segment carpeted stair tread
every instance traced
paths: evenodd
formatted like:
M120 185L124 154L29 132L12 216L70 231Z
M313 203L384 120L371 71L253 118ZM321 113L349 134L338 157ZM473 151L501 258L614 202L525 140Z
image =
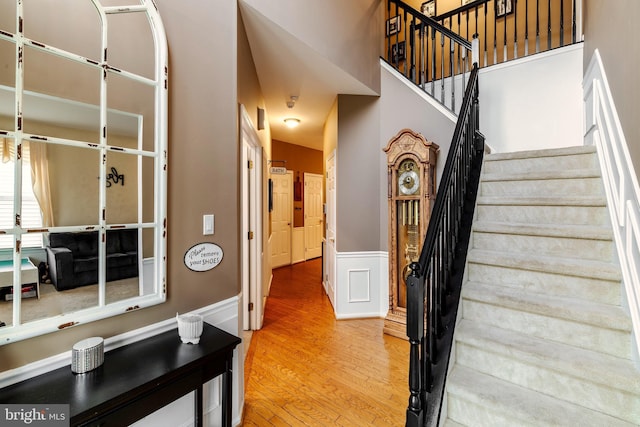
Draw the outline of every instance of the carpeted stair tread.
M612 232L610 227L585 225L570 225L536 224L508 222L476 221L473 225L473 231L478 232L508 234L554 237L563 237L580 239L601 240L613 240Z
M528 181L535 180L568 179L598 178L602 175L599 170L594 168L587 168L585 169L549 170L541 170L530 172L498 172L486 173L482 175L482 181L485 182L508 181Z
M548 149L528 150L503 153L495 153L484 156L484 162L510 160L525 159L529 158L552 157L569 156L583 154L595 154L598 149L594 146L575 146L571 147L557 148Z
M613 330L626 331L631 331L631 322L627 314L622 307L566 297L550 296L539 294L526 293L516 289L480 283L467 282L462 291L462 298L470 300L535 314L582 323Z
M617 281L621 279L621 273L618 266L607 262L556 257L551 257L534 254L521 254L510 252L482 250L474 249L469 252L467 260L470 263L487 264L523 270L530 270L561 274L569 276L588 277L605 280Z
M478 196L477 201L477 205L515 206L579 206L606 207L606 200L605 196L583 196L561 197L525 197L503 196Z
M503 425L572 426L596 426L619 427L630 427L634 425L625 421L545 395L475 371L462 366L456 365L448 378L447 390L449 403L455 398L463 399L502 414L512 420L511 424ZM475 418L468 423L454 419L452 420L465 425L488 425Z
M523 361L543 369L553 371L563 375L568 375L604 386L621 390L640 396L640 374L629 359L625 359L606 354L561 343L547 340L484 324L462 319L456 327L456 341L465 343L495 353L500 353Z

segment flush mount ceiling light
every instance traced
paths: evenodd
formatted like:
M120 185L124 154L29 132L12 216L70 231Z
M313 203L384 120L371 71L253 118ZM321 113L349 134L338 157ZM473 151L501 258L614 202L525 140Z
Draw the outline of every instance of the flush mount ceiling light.
M300 120L296 118L287 118L285 119L284 120L285 125L290 128L294 128L296 127L300 124Z

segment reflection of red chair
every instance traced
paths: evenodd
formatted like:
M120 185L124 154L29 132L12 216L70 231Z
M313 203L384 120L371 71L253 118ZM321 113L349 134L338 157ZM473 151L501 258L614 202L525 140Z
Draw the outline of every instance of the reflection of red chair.
M23 258L21 264L21 281L24 298L33 297L39 297L39 289L38 270L28 258ZM0 260L0 300L9 300L13 299L13 260Z

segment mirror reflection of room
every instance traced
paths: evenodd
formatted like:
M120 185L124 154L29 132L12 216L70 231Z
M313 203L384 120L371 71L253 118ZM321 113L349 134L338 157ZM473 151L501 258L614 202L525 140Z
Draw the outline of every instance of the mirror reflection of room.
M73 313L81 313L119 303L136 302L139 297L160 295L157 279L163 268L160 253L163 249L158 234L162 204L158 196L164 189L160 177L162 166L159 153L164 148L157 116L166 68L155 59L158 51L147 11L129 13L106 12L91 1L62 2L51 0L21 2L6 1L0 4L0 336L22 325ZM23 33L15 27L21 21Z

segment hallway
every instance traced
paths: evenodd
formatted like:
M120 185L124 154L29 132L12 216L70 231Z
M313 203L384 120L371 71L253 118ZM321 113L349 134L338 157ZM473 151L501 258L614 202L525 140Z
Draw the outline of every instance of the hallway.
M244 426L404 426L408 394L408 378L409 342L382 334L383 319L335 320L332 307L323 289L321 281L321 258L313 260L274 270L271 291L265 308L264 327L253 334L245 362L245 393Z

